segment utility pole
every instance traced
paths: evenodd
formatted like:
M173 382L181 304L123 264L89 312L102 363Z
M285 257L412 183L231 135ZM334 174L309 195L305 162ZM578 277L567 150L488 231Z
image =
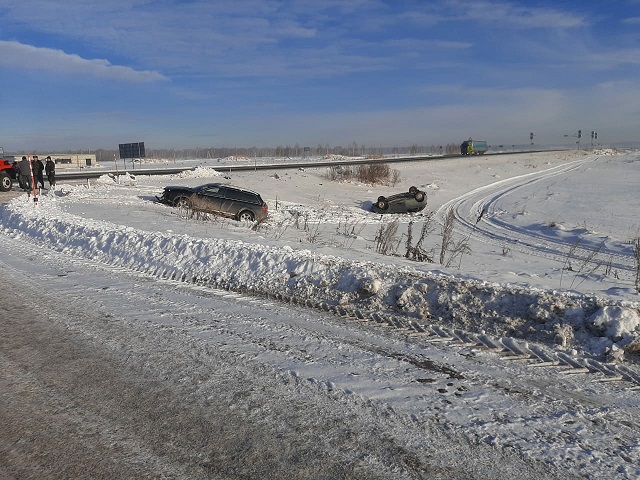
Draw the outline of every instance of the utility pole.
M578 139L576 142L578 151L580 148L580 139L582 136L582 131L580 130L578 130L577 135L575 135L565 134L564 137L573 137Z
M578 133L577 138L578 136L577 144L577 148L579 151L580 147L580 139L582 135L582 134L581 130L578 130Z

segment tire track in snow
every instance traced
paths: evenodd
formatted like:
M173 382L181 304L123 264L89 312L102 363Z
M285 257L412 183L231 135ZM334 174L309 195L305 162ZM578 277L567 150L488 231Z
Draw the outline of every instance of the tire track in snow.
M500 246L507 244L515 250L527 254L551 259L561 264L566 261L571 246L562 240L549 237L530 230L519 228L496 217L494 207L499 200L515 193L520 189L579 169L589 163L595 162L601 157L588 157L544 170L506 179L475 189L445 203L436 212L437 218L443 223L448 211L453 208L458 227L475 239L491 245ZM604 248L600 251L612 260L611 267L631 274L634 270L633 259L629 256L620 254ZM582 245L572 253L572 259L586 261L589 255L598 253L597 249L586 245Z

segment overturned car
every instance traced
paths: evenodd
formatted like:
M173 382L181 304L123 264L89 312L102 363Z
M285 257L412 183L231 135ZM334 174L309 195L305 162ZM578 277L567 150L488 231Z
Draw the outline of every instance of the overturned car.
M414 186L411 186L408 192L400 193L387 197L382 196L378 197L377 201L372 205L371 210L375 213L383 214L390 213L412 213L422 211L427 205L427 194Z

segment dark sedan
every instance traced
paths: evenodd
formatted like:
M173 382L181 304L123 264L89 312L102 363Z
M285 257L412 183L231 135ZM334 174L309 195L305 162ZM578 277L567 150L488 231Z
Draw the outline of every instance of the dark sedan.
M373 212L381 214L392 213L412 213L422 211L427 205L427 194L413 186L407 192L396 194L388 197L380 196L377 201L373 204L371 208Z
M195 187L177 186L165 186L162 196L157 198L160 202L172 206L189 208L195 210L228 217L240 221L252 222L266 219L268 211L267 205L258 193L235 186L215 183L211 183Z

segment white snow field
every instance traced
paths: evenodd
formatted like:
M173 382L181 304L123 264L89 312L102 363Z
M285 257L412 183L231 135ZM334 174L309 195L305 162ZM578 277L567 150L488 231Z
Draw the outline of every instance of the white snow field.
M634 479L640 477L640 364L640 302L636 248L640 232L640 153L604 150L525 153L391 163L400 176L396 185L375 185L332 180L328 167L314 168L312 158L306 168L226 172L223 165L238 163L233 159L196 160L197 169L177 175L107 175L86 183L62 182L34 199L22 193L0 209L2 241L15 255L0 262L5 274L69 303L69 308L104 312L133 329L142 329L155 339L174 337L233 366L253 372L251 389L276 388L336 412L347 411L363 423L376 422L418 459L413 466L344 457L379 473L382 478L466 478L550 478ZM258 191L269 205L269 218L261 224L248 224L179 210L156 202L165 185L195 185L220 181ZM429 208L416 214L376 215L369 210L376 197L408 190L411 185L428 192ZM124 353L126 339L78 318L55 318L60 322ZM178 365L185 382L197 382L199 396L216 385L197 365ZM427 475L421 454L441 463L455 462L463 469L448 476ZM170 371L174 351L147 346L149 357ZM442 255L442 227L448 214L455 216L452 244ZM390 246L384 254L379 251L382 236ZM416 250L433 261L413 260Z

